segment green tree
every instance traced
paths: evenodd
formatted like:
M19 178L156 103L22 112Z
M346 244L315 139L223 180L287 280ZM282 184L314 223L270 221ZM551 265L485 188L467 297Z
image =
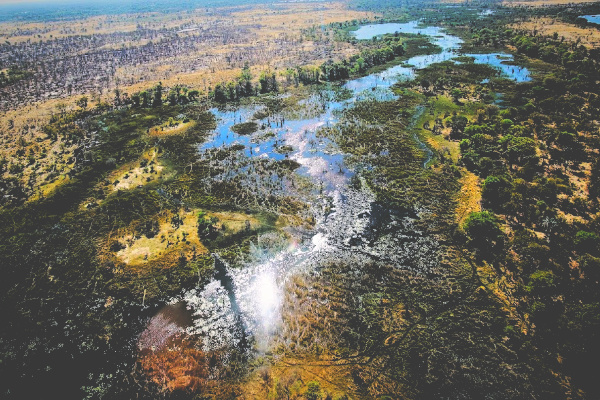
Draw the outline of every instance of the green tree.
M217 229L215 225L219 220L215 217L209 217L205 212L201 211L198 214L198 218L197 222L198 228L198 234L200 238L207 239L213 239L217 232Z
M77 100L76 103L77 106L84 110L87 108L88 102L88 98L87 96L83 96Z
M462 98L464 96L464 92L461 90L457 88L451 90L451 95L454 101L458 103L461 97Z
M494 254L501 249L504 243L504 234L500 228L499 222L497 218L494 214L486 211L476 212L471 213L463 224L463 228L470 241L470 245L478 250L480 255L485 258Z
M131 99L133 107L139 107L141 102L141 98L140 93L136 93L131 96Z
M506 152L509 160L513 163L517 163L518 164L532 162L537 162L537 145L534 139L526 137L513 137L509 139Z
M540 270L536 271L530 275L529 282L525 289L529 293L536 296L541 297L547 297L551 296L554 291L556 287L555 281L556 277L552 271Z
M162 106L162 92L163 88L162 86L162 82L158 82L160 83L158 85L154 87L154 95L152 103L153 108L154 107L158 107Z
M461 138L466 127L468 123L468 119L465 117L461 115L456 115L458 116L453 116L450 121L451 132L451 136L453 139L457 139Z
M213 93L213 97L215 101L222 103L225 103L227 100L227 95L224 86L220 84L216 84Z
M307 400L318 400L322 398L322 394L321 387L320 383L317 381L311 381L307 383L307 392L306 390L305 396Z
M194 89L189 91L188 90L187 97L188 95L188 100L191 102L195 101L199 96L199 91Z
M494 209L502 209L503 205L510 200L511 192L510 190L512 185L506 177L500 176L489 176L483 181L482 192L482 197L485 203Z
M580 252L584 252L592 254L598 253L600 246L600 237L596 233L581 230L576 233L574 242L577 248Z
M150 106L150 100L151 96L149 92L147 91L143 91L139 94L141 101L141 106L144 108L146 108Z

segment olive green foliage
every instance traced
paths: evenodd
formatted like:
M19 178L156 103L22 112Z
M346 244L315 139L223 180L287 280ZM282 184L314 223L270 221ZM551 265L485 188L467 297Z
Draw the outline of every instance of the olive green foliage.
M29 71L20 69L13 66L6 71L0 71L0 88L3 88L16 82L33 76L33 73Z
M504 243L504 234L500 228L498 219L491 213L487 211L475 212L470 214L463 224L463 228L470 239L470 244L478 250L480 255L485 258L490 258L497 254L501 250Z
M322 393L320 383L317 381L311 381L307 383L307 390L305 394L306 399L309 400L320 400L322 397Z
M582 231L578 231L575 236L574 242L580 251L592 254L598 254L600 251L600 238L597 233L592 232Z
M130 269L104 253L118 251L123 247L114 240L102 248L108 237L121 229L133 229L136 235L155 236L158 230L157 215L164 210L177 210L183 205L212 204L214 197L203 191L199 182L209 174L201 168L189 169L190 163L197 161L197 145L215 125L212 114L190 107L165 105L162 101L160 106L144 108L130 107L105 111L80 109L55 115L44 130L50 134L64 135L63 140L78 140L90 131L97 132L96 146L83 149L69 180L46 198L0 210L0 256L2 260L1 299L8 323L3 325L0 351L3 355L1 370L16 398L32 397L37 389L26 384L34 380L47 389L74 398L82 398L81 387L102 387L108 397L133 397L129 385L121 385L123 375L105 374L103 365L111 365L111 371L131 365L136 356L136 349L130 346L132 337L142 331L146 320L164 301L180 292L181 288L201 285L213 274L212 257L195 254L191 257L180 257L178 263L165 265L161 259L151 262L141 271ZM155 148L160 160L178 173L174 179L124 191L113 191L107 177L116 167L139 159L148 148ZM183 113L197 123L182 135L155 137L146 134L148 129ZM200 217L201 234L211 234L215 221ZM94 198L95 208L80 208L81 202ZM182 192L177 189L189 184L195 191ZM257 233L248 232L240 241ZM76 131L77 126L85 128L85 132Z
M248 135L253 133L257 131L258 129L258 124L255 122L250 121L252 122L246 122L237 124L232 126L231 130L236 133L242 135Z
M217 232L215 224L219 221L216 217L208 217L205 212L199 212L198 215L198 236L204 239L209 239L214 237Z

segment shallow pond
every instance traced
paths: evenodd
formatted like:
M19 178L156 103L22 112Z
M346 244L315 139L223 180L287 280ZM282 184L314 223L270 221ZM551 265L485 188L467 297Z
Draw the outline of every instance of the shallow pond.
M465 56L473 58L475 64L487 64L501 71L503 76L520 83L521 82L526 82L531 80L530 73L527 68L515 65L514 59L512 55L504 53L491 53L487 54L465 54Z
M588 22L600 25L600 14L596 14L598 15L585 15L580 17L583 18L587 20Z
M363 40L368 40L374 37L386 34L403 33L425 35L433 38L433 43L441 47L443 51L437 54L413 57L405 63L413 67L399 66L393 67L385 71L385 76L395 77L414 78L418 69L423 68L433 63L451 60L459 55L464 55L473 58L476 64L486 64L499 69L504 76L517 82L525 82L531 80L529 72L526 68L515 65L513 56L506 53L470 54L456 54L463 40L455 36L444 33L440 27L421 27L417 21L403 24L392 23L365 25L354 32L355 38ZM381 77L372 75L357 81L365 80L369 81ZM488 10L484 15L490 15L494 11Z

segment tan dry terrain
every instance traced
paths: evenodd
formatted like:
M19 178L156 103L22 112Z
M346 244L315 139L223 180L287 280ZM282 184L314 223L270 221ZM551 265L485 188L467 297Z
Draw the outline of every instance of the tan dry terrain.
M112 88L102 88L86 93L90 100L87 107L94 107L99 100L110 101L114 96L111 89L118 85L122 92L131 94L151 87L161 81L166 88L181 84L200 90L204 95L216 84L234 79L240 72L244 62L248 62L255 78L263 71L269 69L278 72L293 66L320 63L328 59L342 59L358 51L349 44L336 42L318 32L319 43L303 39L302 30L323 24L375 17L372 13L349 10L345 0L326 3L279 3L270 8L263 6L215 9L165 14L157 13L93 17L75 21L60 21L44 23L0 23L0 40L12 43L53 43L56 39L85 35L107 35L133 32L137 29L181 29L178 35L194 35L197 27L210 31L213 27L233 33L241 29L247 32L240 41L203 47L201 52L185 54L180 57L160 58L132 67L124 67L116 69ZM39 101L0 113L0 160L6 160L4 177L16 177L24 184L29 182L30 187L54 186L61 181L54 178L48 180L46 174L38 174L46 170L63 175L67 174L72 166L68 161L75 149L58 142L53 143L40 131L53 113L76 108L75 101L82 96L78 94ZM13 162L24 166L22 173L10 174L7 169ZM27 165L26 158L30 153L38 165ZM122 44L135 47L146 43L142 40ZM290 41L297 42L297 46L287 46ZM237 62L231 62L234 55ZM19 141L22 136L26 141Z
M510 27L514 29L524 29L530 31L537 31L538 35L551 36L556 32L560 37L564 37L566 41L572 42L576 42L579 40L581 44L588 48L596 48L600 47L600 30L593 28L581 28L575 25L562 22L546 17L539 18L533 19L529 21L511 25Z
M519 0L504 0L502 4L505 6L522 7L538 7L551 6L571 4L588 3L594 2L598 0L533 0L529 1Z

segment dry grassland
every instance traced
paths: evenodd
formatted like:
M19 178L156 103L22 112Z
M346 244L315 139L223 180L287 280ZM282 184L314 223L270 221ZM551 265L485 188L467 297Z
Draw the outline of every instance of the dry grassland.
M154 235L145 235L138 233L134 227L114 234L101 247L100 252L104 254L114 254L119 261L130 267L141 267L150 262L162 259L176 259L182 255L189 259L196 255L203 254L208 251L198 235L198 214L200 210L181 210L176 213L165 211L158 217L158 228ZM247 227L246 220L250 225L250 229L258 229L262 224L257 218L247 214L231 212L221 212L217 213L207 212L206 216L218 218L216 226L225 236L238 233ZM123 247L116 252L112 251L108 252L108 248L115 240ZM179 224L173 224L173 217L178 217ZM163 265L170 265L168 262Z
M131 163L125 165L113 172L108 178L112 185L113 190L125 190L137 187L151 182L155 182L160 180L167 179L173 175L173 172L160 163L157 157L157 149L152 149L143 156L141 160ZM141 161L143 160L145 161L143 167Z
M184 223L178 227L173 227L170 221L170 215L160 221L159 232L151 238L129 234L123 236L118 239L120 243L124 244L125 248L116 253L118 259L128 265L133 266L140 265L159 258L173 251L179 251L187 253L195 249L198 253L202 253L206 252L206 248L202 244L197 233L197 214L193 212L183 213L178 214Z
M504 0L502 4L505 6L520 7L537 7L552 6L572 4L589 3L597 1L598 0L533 0L529 1L519 0Z
M552 36L555 32L559 34L559 37L564 37L566 41L575 42L579 40L581 44L588 48L596 48L600 47L600 30L593 28L581 28L572 24L564 23L548 17L543 17L539 18L536 18L529 21L511 25L510 27L514 29L524 29L530 31L537 31L538 34L546 36Z
M203 47L202 51L168 59L159 59L132 67L120 67L115 74L115 82L123 92L131 94L149 88L161 81L166 88L179 84L200 90L204 95L217 84L235 79L241 72L241 66L226 60L233 54L250 60L250 68L256 78L264 70L273 70L278 73L291 66L321 63L329 58L338 59L347 57L358 51L348 43L337 43L330 39L317 43L301 39L303 29L322 24L374 17L372 13L348 10L345 0L327 3L278 3L269 8L263 6L214 9L209 12L204 9L170 14L154 13L93 17L75 21L62 21L43 23L0 23L0 40L13 43L26 42L50 42L59 38L81 35L96 35L133 32L137 29L178 29L192 27L190 31L177 33L181 35L194 35L194 27L247 32L240 41ZM17 160L16 152L20 149L17 139L23 136L27 142L25 152L31 151L40 165L26 166L19 179L24 183L29 181L34 170L42 172L47 165L58 165L58 174L67 174L70 168L64 160L70 159L73 150L46 138L41 129L59 108L74 109L76 101L82 94L46 100L0 113L0 159L4 158L10 163ZM90 107L94 107L100 99L106 101L113 99L112 90L104 90L88 94ZM53 185L57 180L49 182L42 173L34 179L33 186ZM145 38L123 44L127 46L141 46ZM45 186L43 193L50 191L52 186ZM291 41L295 42L294 46L286 45Z
M461 189L458 195L456 211L457 224L461 225L471 212L476 212L481 211L481 187L477 175L465 169L460 180Z

